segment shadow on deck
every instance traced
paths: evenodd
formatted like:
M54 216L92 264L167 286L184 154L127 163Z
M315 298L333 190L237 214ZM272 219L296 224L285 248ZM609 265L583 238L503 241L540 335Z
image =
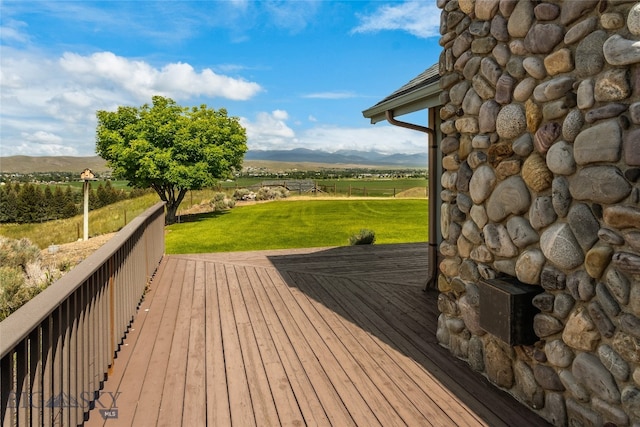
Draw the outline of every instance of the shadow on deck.
M252 425L473 426L547 425L544 421L438 345L435 338L438 312L436 291L423 291L427 270L427 244L402 244L234 253L175 255L165 257L117 358L114 368L87 425L225 425L248 426Z

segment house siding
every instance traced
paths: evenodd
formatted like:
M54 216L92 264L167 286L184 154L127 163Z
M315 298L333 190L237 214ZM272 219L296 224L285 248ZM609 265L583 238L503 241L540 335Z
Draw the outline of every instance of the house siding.
M441 260L438 277L439 301L438 342L556 426L640 425L640 1L438 0L442 51L440 62L442 154ZM504 276L516 277L520 282L541 287L532 303L539 311L532 320L536 343L513 346L484 330L480 323L480 282Z

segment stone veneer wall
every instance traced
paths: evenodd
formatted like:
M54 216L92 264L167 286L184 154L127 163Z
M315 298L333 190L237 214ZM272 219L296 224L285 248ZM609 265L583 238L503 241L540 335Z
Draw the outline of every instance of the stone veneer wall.
M620 426L640 424L640 2L624 0L436 0L441 13L441 119L443 164L441 229L444 240L440 247L444 260L440 263L438 341L452 352L555 425L600 426L608 422ZM544 291L533 300L540 312L533 322L538 341L535 345L512 347L480 329L478 281L503 274L515 276L522 282L541 286Z

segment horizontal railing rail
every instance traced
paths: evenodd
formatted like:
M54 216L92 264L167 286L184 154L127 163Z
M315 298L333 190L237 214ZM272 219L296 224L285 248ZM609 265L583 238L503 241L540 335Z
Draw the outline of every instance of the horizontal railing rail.
M164 203L160 202L134 219L106 243L77 266L0 323L0 426L48 425L75 426L83 424L90 410L99 403L101 408L115 401L114 396L100 400L100 392L149 282L159 265L164 253Z

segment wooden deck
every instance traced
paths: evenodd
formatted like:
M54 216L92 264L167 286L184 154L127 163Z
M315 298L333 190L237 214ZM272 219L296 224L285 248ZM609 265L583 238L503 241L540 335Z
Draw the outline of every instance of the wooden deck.
M514 426L547 425L544 421L455 358L436 343L437 291L422 291L426 277L427 245L409 244L260 252L165 256L117 358L113 371L86 425L93 426L204 426L301 425L366 426ZM107 417L99 410L118 408Z

